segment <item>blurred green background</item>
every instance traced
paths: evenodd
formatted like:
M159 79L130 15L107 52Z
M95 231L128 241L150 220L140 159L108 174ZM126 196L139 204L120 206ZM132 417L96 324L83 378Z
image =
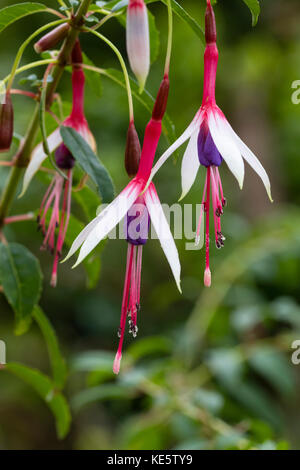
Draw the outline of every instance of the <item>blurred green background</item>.
M247 165L243 193L224 164L221 171L228 204L223 220L226 245L220 252L212 247L213 285L206 291L203 286L204 251L185 251L185 240L176 241L181 256L183 296L178 293L166 261L157 241L149 241L144 252L142 279L142 307L139 319L139 333L135 341L126 335L121 373L116 379L110 370L116 348L127 244L121 241L107 241L101 255L101 275L96 287L88 291L83 267L70 271L71 261L60 267L58 287L53 290L49 285L52 260L49 254L39 250L41 238L33 221L6 228L7 239L24 244L40 259L44 276L44 288L41 304L56 330L69 371L66 395L71 406L73 419L69 435L63 440L57 440L53 417L44 402L23 382L2 370L0 376L0 449L284 449L289 448L300 449L300 366L291 364L292 342L300 338L300 232L299 189L300 106L291 102L293 80L300 80L300 6L298 0L263 0L258 25L252 29L250 12L241 0L219 0L215 8L220 56L216 94L218 103L237 132L260 158L271 179L274 203L270 204L260 181ZM103 77L103 96L98 100L88 86L86 94L86 114L98 145L98 154L111 173L118 193L129 181L123 168L123 160L128 118L126 96L123 89ZM170 98L167 111L175 126L177 136L183 131L200 105L203 79L203 44L185 23L175 16ZM7 361L19 361L48 373L49 368L47 352L39 330L35 325L24 336L13 336L13 314L2 296L1 303L0 339L7 343ZM16 51L27 35L49 20L49 15L42 13L23 19L2 33L0 47L1 78L9 73ZM173 204L180 196L180 163L183 152L181 147L177 161L169 161L155 178L158 192L162 202ZM161 79L166 45L167 23L165 6L155 3L148 8L155 16L161 44L159 56L152 67L146 88L154 95ZM120 68L111 51L96 38L83 36L82 45L88 56L100 67ZM45 186L37 177L26 196L14 203L13 214L38 209ZM16 131L22 135L34 106L27 98L14 96ZM125 30L114 18L103 27L103 32L116 43L125 57ZM205 1L185 0L179 3L203 26ZM136 125L141 138L150 114L135 100ZM183 203L200 203L203 183L203 171ZM66 100L70 100L70 76L66 73L58 89ZM37 58L32 47L27 48L22 64ZM168 146L162 136L158 156ZM0 183L5 184L7 171L1 168ZM1 0L1 7L14 4L15 0ZM46 5L55 6L57 2L48 0Z

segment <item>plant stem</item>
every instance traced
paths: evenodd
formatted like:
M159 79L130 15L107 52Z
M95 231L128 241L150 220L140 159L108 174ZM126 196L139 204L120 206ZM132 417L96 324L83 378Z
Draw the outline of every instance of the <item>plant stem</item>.
M16 166L12 168L8 177L7 182L0 199L0 227L3 226L4 220L10 210L22 173L22 169L27 166L33 146L35 142L38 131L39 123L39 104L37 104L34 111L33 117L28 129L24 140L17 154ZM83 24L83 16L87 13L91 0L82 0L76 14L70 24L71 28L68 36L63 45L57 60L58 64L54 67L53 74L53 80L48 86L46 98L47 105L51 104L55 91L63 73L65 67L68 62L71 53L80 31L80 29Z

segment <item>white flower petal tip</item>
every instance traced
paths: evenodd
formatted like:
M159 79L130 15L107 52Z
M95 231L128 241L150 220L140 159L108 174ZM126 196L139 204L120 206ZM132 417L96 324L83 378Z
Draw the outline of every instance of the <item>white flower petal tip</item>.
M211 287L211 272L209 268L206 268L204 274L204 286L207 287Z
M117 352L117 353L114 360L113 366L113 370L114 374L118 375L120 370L120 366L122 357L122 354L121 354Z
M243 188L244 174L244 162L239 147L229 131L228 127L229 125L226 119L221 113L221 111L214 111L216 110L210 112L208 120L209 129L213 140L219 152L230 170L237 180L241 189Z
M153 183L152 183L144 196L146 205L150 216L151 221L155 230L161 245L169 264L175 280L178 289L180 293L182 293L180 283L181 269L178 251L171 232Z
M21 192L17 198L21 198L25 193L32 179L39 169L44 160L47 158L47 154L44 152L43 143L39 143L33 151L29 164L26 170L24 175L23 184ZM60 130L58 127L47 139L48 145L50 152L52 152L62 143L62 139L60 134Z

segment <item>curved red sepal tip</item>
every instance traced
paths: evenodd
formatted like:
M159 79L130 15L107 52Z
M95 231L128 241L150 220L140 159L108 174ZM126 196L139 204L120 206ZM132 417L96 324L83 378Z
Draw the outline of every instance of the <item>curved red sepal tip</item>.
M216 24L215 18L214 11L210 2L211 1L208 1L205 16L205 39L207 44L211 43L215 43L217 39Z

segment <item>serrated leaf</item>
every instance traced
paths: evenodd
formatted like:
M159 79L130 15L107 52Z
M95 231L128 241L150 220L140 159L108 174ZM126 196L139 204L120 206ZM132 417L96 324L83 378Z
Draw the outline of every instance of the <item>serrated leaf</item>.
M39 371L21 364L19 363L10 363L5 366L5 370L15 375L32 387L36 392L46 403L54 415L56 422L57 435L61 440L65 437L69 430L71 421L71 416L68 404L64 396L55 389L55 384L45 375Z
M15 313L15 330L16 334L23 334L29 327L32 312L40 297L42 282L42 275L39 262L35 256L25 247L17 243L1 244L0 245L0 282L3 288L4 294Z
M60 130L63 141L83 170L89 175L96 185L101 196L103 203L111 202L114 197L114 189L112 180L107 170L99 160L89 145L75 130L69 127L62 126Z
M50 359L51 364L53 373L53 380L56 388L61 390L65 384L67 372L66 364L64 358L62 357L56 334L54 329L50 322L40 307L36 306L34 309L33 315L40 328L46 342Z
M19 19L32 14L44 11L48 9L48 7L40 3L24 2L26 3L21 3L9 6L4 8L0 10L0 33L8 26Z
M252 15L252 26L254 26L257 24L259 15L260 13L260 4L258 0L243 0L250 10Z

